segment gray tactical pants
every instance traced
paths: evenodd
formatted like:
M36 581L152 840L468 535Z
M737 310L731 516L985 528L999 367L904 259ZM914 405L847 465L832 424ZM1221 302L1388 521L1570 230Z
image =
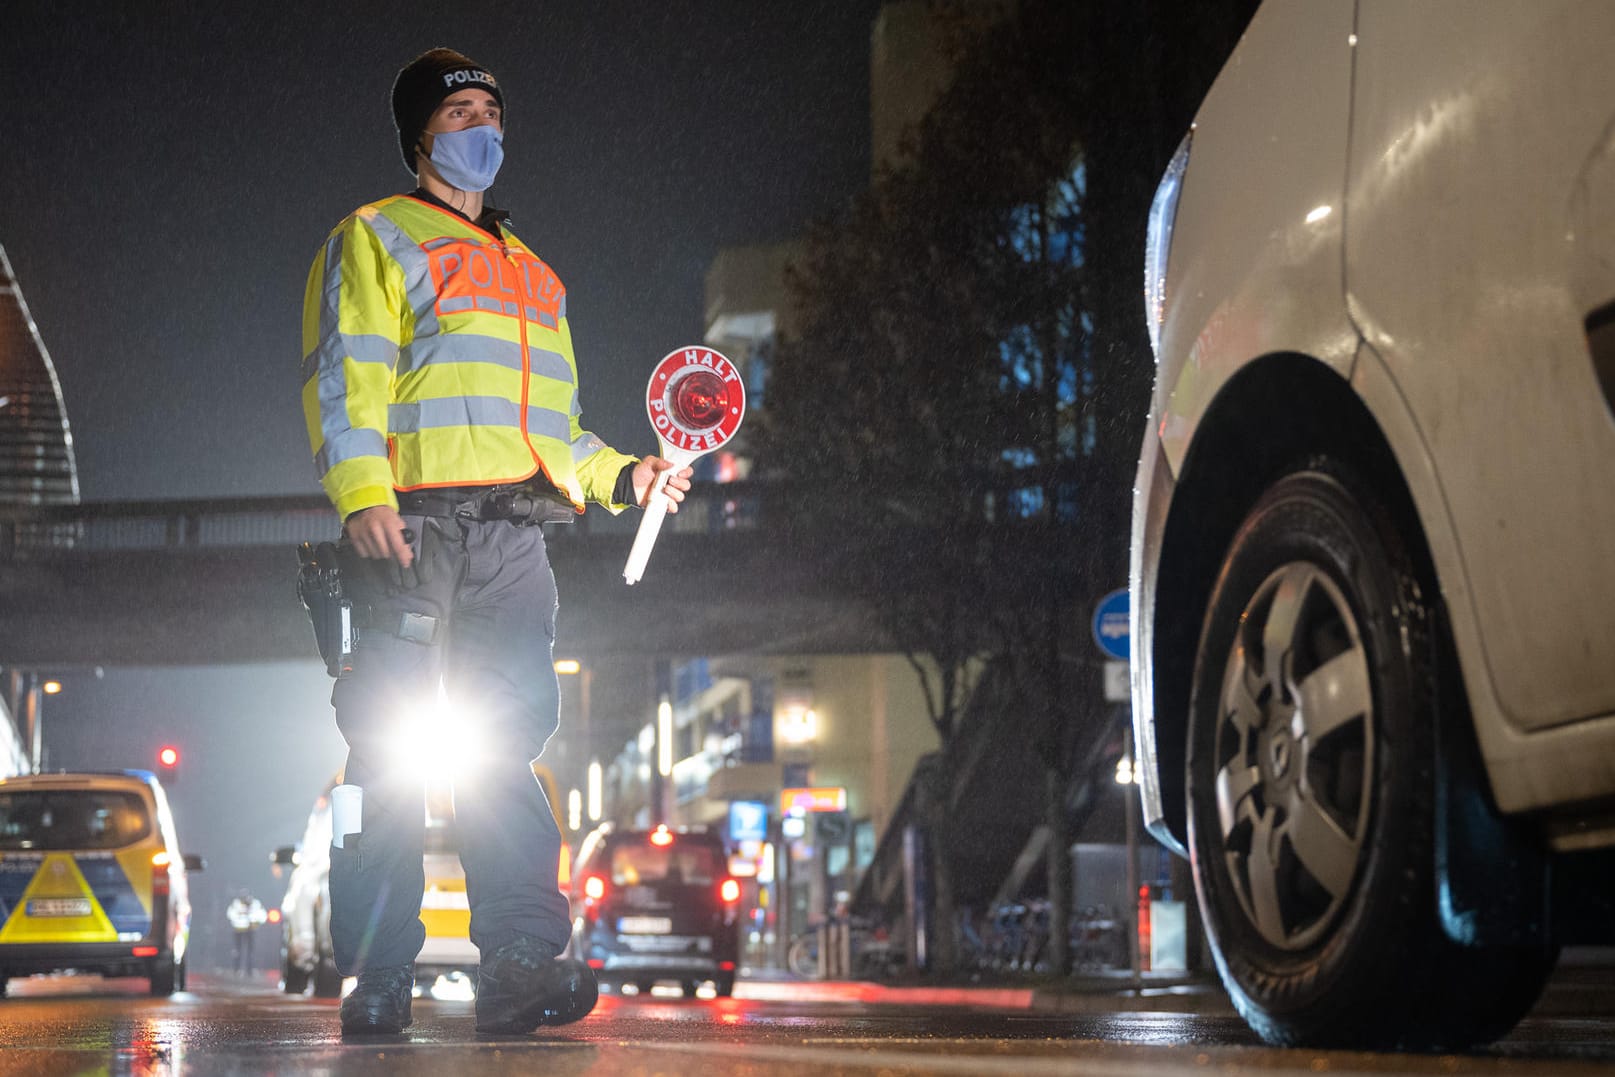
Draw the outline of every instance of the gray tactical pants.
M402 716L421 702L435 700L441 676L458 720L476 724L482 752L471 775L454 788L455 834L466 879L471 939L484 955L520 936L530 936L561 950L570 935L568 903L557 882L561 834L531 766L558 725L559 693L553 658L557 594L541 529L508 523L405 515L405 523L415 532L417 557L423 543L436 543L432 575L413 589L370 597L380 622L408 611L439 618L438 636L428 645L372 629L362 633L352 673L336 682L332 699L338 725L349 749L344 781L363 789L361 837L349 848L331 849L331 929L337 966L343 975L413 962L426 938L419 912L423 892L424 788L421 776L402 772L395 758Z

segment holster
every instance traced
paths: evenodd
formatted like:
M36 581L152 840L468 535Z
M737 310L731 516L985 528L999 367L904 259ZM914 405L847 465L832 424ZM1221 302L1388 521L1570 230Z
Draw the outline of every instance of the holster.
M330 675L339 678L353 671L352 658L357 648L358 634L352 603L344 593L336 544L329 542L314 544L304 542L298 548L300 567L297 584L298 595L310 616L318 649Z
M386 597L416 588L432 577L434 570L441 572L444 551L436 528L427 526L416 561L406 570L395 562L361 557L345 537L337 542L303 543L298 549L301 566L298 579L298 594L310 616L319 650L331 676L340 678L353 672L353 660L363 634L377 631L427 646L438 641L440 618L414 611L377 613Z

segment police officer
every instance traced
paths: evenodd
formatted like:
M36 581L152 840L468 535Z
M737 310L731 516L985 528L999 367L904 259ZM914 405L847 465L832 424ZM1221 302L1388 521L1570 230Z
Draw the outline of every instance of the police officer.
M257 929L267 921L267 912L261 902L245 889L241 889L227 908L226 915L231 926L234 940L233 963L235 974L239 977L250 977L254 974L253 955L253 944Z
M494 74L461 54L440 47L415 58L396 77L391 100L402 155L420 185L412 192L365 205L339 223L314 261L304 302L303 404L317 469L356 556L343 572L361 624L359 647L333 692L337 723L349 747L345 780L361 790L360 824L331 851L331 930L338 969L358 982L340 1008L344 1033L396 1033L409 1024L414 960L425 938L419 913L423 884L423 782L391 759L400 721L443 688L466 742L483 746L474 773L455 788L456 829L471 912L470 935L481 954L475 1021L480 1031L523 1033L583 1017L596 1002L595 978L585 964L557 959L570 934L568 905L557 883L560 834L530 766L557 727L559 692L552 659L557 597L539 523L571 519L591 500L614 512L644 503L668 460L620 454L581 426L566 290L554 272L512 230L508 214L483 201L503 158L505 97ZM690 485L686 467L666 483L674 511Z

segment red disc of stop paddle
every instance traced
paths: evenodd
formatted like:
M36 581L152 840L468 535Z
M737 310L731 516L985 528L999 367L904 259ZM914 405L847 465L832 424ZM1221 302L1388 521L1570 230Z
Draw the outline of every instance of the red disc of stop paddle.
M744 387L737 368L721 353L701 345L676 349L661 360L652 373L647 389L647 412L654 429L667 446L698 455L715 450L731 439L739 427L745 412Z

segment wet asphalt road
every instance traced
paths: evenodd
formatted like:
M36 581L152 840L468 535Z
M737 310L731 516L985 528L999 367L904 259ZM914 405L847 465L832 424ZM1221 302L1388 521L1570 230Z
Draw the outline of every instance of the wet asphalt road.
M404 1036L357 1043L339 1038L334 1002L281 996L269 986L196 976L193 991L162 1000L147 998L143 982L62 977L14 982L0 1009L0 1075L521 1074L603 1077L708 1075L721 1077L814 1077L833 1074L1041 1077L1056 1074L1120 1075L1178 1073L1615 1074L1615 1005L1602 1017L1530 1017L1510 1038L1486 1051L1455 1057L1274 1050L1260 1046L1233 1016L1156 1013L1058 1014L999 1008L967 1009L869 1003L605 997L586 1021L529 1037L485 1037L474 1033L471 1002L416 1000L414 1024Z

